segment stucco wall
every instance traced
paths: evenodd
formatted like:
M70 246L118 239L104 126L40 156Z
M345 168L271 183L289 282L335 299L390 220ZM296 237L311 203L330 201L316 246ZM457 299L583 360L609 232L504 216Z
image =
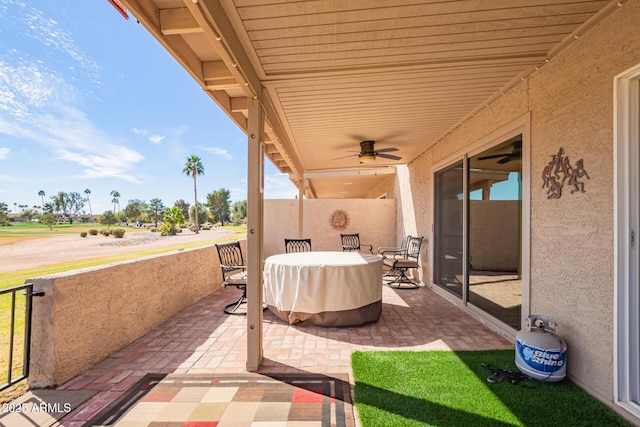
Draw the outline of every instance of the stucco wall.
M153 328L219 288L222 280L217 253L214 245L93 268L74 271L27 280L35 285L33 289L46 291L44 297L34 299L33 316L33 329L29 383L33 387L43 387L61 384L71 379L148 332Z
M613 275L613 77L640 62L640 35L636 30L640 17L640 1L626 2L537 71L481 111L454 132L447 135L408 166L406 172L399 171L389 196L398 199L399 222L406 227L416 226L419 233L431 236L432 166L528 113L531 119L531 176L522 183L531 189L531 211L530 248L531 252L530 313L549 315L558 321L560 334L568 341L568 374L584 387L604 400L613 401L613 298L614 294ZM560 199L548 200L546 190L542 189L542 170L561 146L573 164L582 158L590 179L585 179L587 192L571 194L567 187ZM428 265L423 263L424 277L429 277ZM385 192L392 186L385 183Z
M304 238L311 238L313 251L328 251L341 250L341 243L340 234L359 233L361 243L372 245L375 253L376 248L383 246L396 246L396 201L392 199L305 199L303 215ZM267 199L264 204L264 257L284 252L284 238L298 238L298 200L281 200ZM343 230L333 229L330 224L330 215L338 208L348 213L350 220L348 227Z

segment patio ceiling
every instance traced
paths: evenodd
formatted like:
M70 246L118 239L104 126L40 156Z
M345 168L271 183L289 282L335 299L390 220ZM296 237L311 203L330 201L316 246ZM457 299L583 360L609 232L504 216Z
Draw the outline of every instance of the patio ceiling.
M304 1L268 0L120 0L129 11L170 52L236 124L247 131L247 97L260 96L266 119L265 133L266 155L282 173L289 173L297 186L305 186L308 197L334 198L361 197L395 170L392 165L408 163L548 60L617 6L617 1L603 0L318 0ZM359 142L365 140L376 141L375 150L396 146L400 161L379 158L373 163L359 165Z

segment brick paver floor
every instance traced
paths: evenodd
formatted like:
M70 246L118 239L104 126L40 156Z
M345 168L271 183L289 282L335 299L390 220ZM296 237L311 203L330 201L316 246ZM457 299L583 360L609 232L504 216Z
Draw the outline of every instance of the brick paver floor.
M464 350L513 349L513 344L427 288L398 290L384 286L383 292L383 312L379 322L361 327L327 328L311 326L286 325L268 311L264 311L264 360L260 373L347 373L351 379L350 355L356 350ZM226 288L215 292L177 315L58 389L97 390L97 394L60 421L59 425L73 427L81 425L118 397L130 386L147 373L174 373L201 374L246 372L246 318L242 316L230 316L223 313L223 306L237 297L237 288Z

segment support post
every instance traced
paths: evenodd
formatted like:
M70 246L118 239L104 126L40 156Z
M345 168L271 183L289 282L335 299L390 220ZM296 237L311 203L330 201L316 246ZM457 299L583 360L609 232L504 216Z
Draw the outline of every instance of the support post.
M257 371L262 363L263 351L262 343L263 339L263 275L263 207L264 157L262 139L264 122L262 109L260 105L260 92L256 97L248 99L248 177L247 200L247 290L247 355L246 370L252 372Z
M303 207L304 209L304 180L301 180L297 190L299 190L298 195L298 238L304 238L304 229L303 225L304 213Z

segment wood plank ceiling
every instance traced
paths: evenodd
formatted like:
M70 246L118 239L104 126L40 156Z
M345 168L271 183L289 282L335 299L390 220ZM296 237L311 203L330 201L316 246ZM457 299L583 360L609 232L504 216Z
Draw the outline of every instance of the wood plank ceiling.
M387 170L378 174L360 168L358 152L361 140L375 140L377 150L396 146L400 161L378 158L366 167L385 168L410 162L462 122L497 98L500 94L542 65L617 6L617 1L605 0L388 0L125 0L121 1L172 54L239 126L246 130L246 98L262 89L267 120L266 132L267 154L280 171L304 178L311 197L360 197L386 177Z

